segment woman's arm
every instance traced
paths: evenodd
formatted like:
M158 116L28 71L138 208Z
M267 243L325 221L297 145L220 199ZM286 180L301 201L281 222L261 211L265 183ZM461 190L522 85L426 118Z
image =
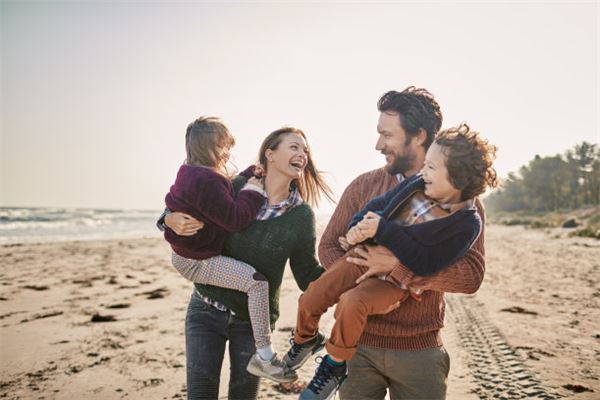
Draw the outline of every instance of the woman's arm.
M360 183L358 177L346 188L339 201L320 239L318 250L319 254L319 259L326 269L347 252L342 248L339 241L340 237L346 236L348 224L352 219L356 212L360 210L359 205L363 204L359 196L360 192Z
M290 254L290 266L295 279L299 287L303 292L308 287L309 283L318 278L324 272L315 255L316 239L315 220L314 213L307 205L305 214L302 218L302 226L297 227L300 236Z

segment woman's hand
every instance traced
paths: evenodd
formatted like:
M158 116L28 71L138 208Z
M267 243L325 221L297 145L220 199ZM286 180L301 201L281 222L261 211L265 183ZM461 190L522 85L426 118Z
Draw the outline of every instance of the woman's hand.
M191 236L195 234L204 227L204 223L201 221L199 221L187 214L179 212L175 212L165 215L165 224L171 229L178 235L183 236Z

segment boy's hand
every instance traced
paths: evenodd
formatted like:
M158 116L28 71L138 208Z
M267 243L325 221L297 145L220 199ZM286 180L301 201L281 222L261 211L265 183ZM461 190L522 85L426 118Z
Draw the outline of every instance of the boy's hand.
M358 225L356 225L350 229L346 235L346 239L349 245L354 245L359 243L368 238L364 235Z
M360 230L365 237L365 239L374 237L377 231L381 217L377 214L370 211L364 216L363 220L356 225Z
M178 235L183 236L192 236L204 227L204 223L195 219L187 214L178 212L174 212L166 215L164 223Z
M338 239L338 241L341 247L344 251L348 251L349 250L351 246L346 237L342 236L341 235Z

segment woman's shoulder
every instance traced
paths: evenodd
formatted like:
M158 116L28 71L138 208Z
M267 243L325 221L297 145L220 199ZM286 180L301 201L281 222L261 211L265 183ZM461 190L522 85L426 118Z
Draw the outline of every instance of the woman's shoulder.
M296 206L289 211L287 212L292 212L296 215L301 216L305 216L309 217L314 218L314 212L312 208L308 203L304 202Z

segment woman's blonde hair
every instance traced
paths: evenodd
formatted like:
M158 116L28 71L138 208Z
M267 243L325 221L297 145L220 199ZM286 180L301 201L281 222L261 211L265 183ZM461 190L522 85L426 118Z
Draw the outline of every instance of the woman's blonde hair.
M301 178L293 181L292 184L296 186L301 196L306 202L312 206L317 206L322 195L324 195L327 199L333 203L335 202L331 190L323 178L322 171L317 170L309 148L307 156L307 164ZM265 138L260 148L259 155L259 163L267 173L267 160L265 152L269 149L275 151L282 141L284 137L290 134L296 134L302 137L309 147L306 136L302 130L292 127L283 127L271 133Z
M229 130L219 118L213 117L202 116L189 124L186 131L186 157L185 164L189 165L210 167L223 174L226 174L225 164L228 160L218 159L217 146L224 146L230 148L235 144L235 140Z

